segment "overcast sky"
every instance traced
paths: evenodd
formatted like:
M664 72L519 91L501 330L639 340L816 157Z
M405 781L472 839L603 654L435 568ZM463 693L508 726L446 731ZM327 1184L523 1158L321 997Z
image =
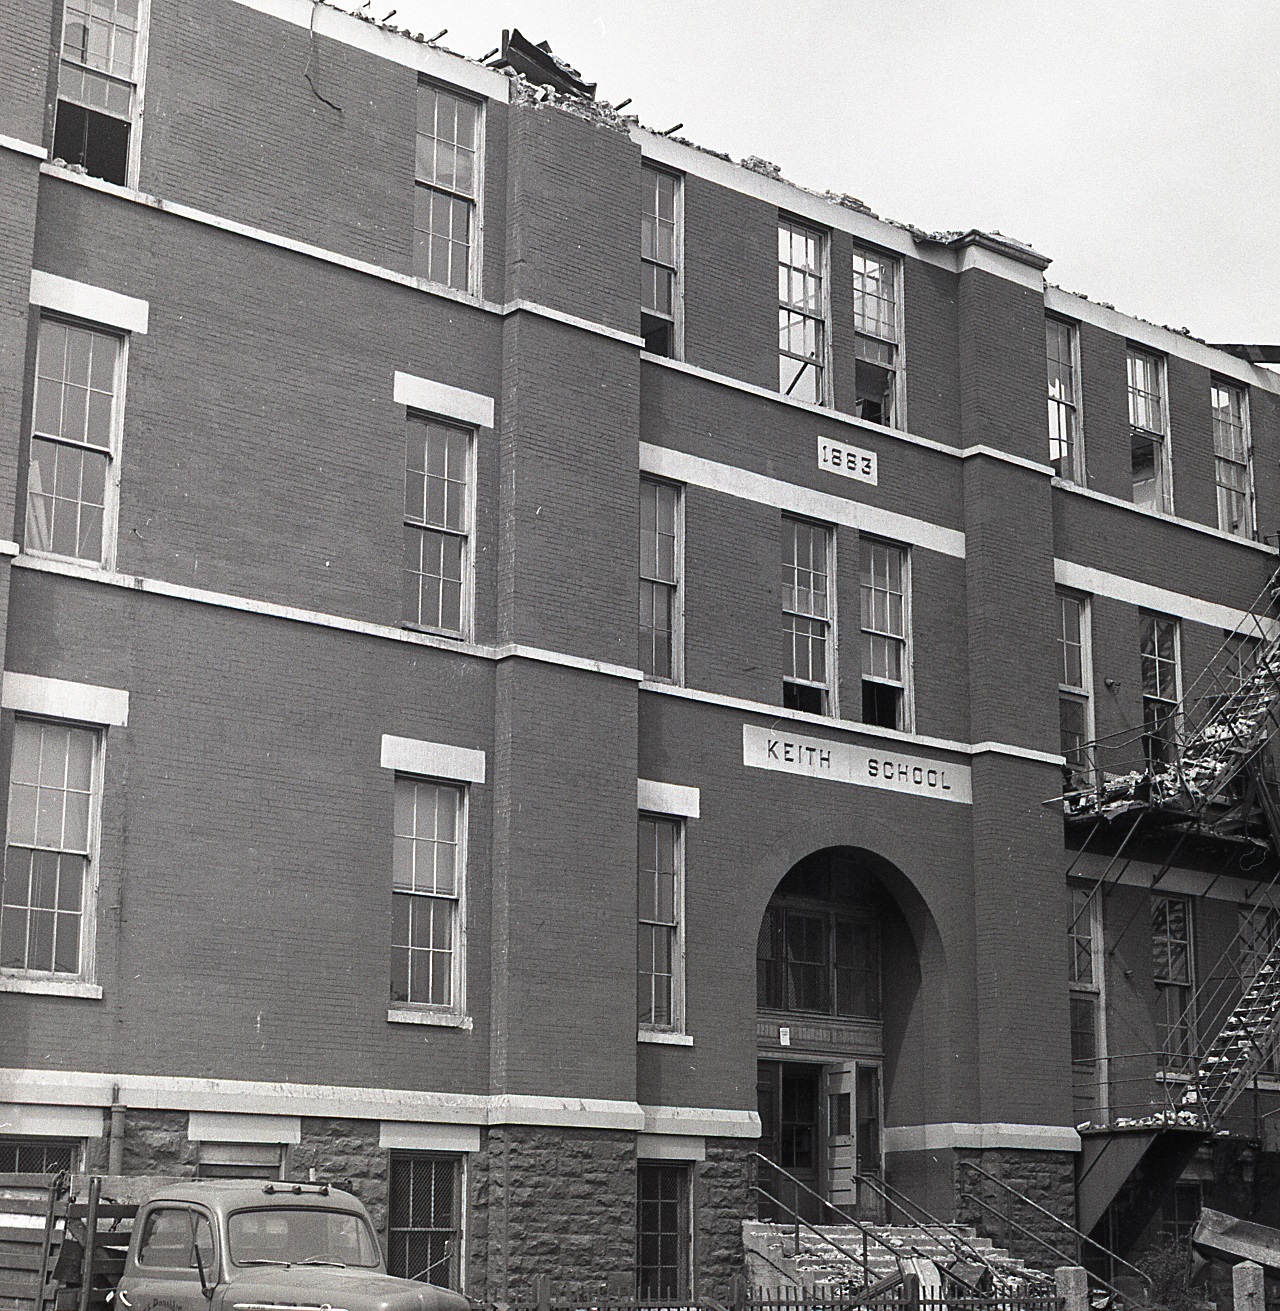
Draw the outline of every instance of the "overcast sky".
M683 122L680 135L739 159L754 154L776 162L792 182L860 197L878 214L930 229L994 229L1028 242L1054 261L1046 275L1062 287L1213 341L1280 342L1280 0L682 0L373 0L369 11L380 18L396 3L394 22L430 36L447 26L441 45L477 58L499 44L504 25L537 42L546 40L613 104L630 97L643 125L661 131Z

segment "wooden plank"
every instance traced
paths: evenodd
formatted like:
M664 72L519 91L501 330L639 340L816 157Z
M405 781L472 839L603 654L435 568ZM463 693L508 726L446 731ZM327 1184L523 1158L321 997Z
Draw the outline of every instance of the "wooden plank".
M39 1270L41 1255L39 1248L33 1245L29 1248L22 1248L8 1252L0 1250L0 1270L9 1271L20 1269L29 1270Z
M0 1242L6 1242L24 1245L33 1245L38 1248L43 1247L44 1235L43 1227L13 1226L8 1226L0 1222Z
M0 1213L22 1214L45 1216L48 1204L47 1195L42 1196L26 1196L15 1193L11 1195L0 1195Z
M0 1271L0 1297L13 1297L22 1298L29 1297L34 1301L38 1288L37 1277L38 1273L16 1274Z
M99 1219L135 1219L139 1209L139 1203L100 1201L97 1212ZM82 1220L87 1214L87 1203L82 1203L77 1201L70 1204L68 1208L68 1215Z

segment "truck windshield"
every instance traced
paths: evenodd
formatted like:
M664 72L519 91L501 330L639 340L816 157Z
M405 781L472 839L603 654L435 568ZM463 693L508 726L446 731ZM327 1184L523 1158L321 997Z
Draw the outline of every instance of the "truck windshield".
M233 1212L227 1221L231 1262L240 1266L260 1264L306 1264L376 1268L379 1264L379 1250L363 1217L348 1212L307 1207L276 1207Z

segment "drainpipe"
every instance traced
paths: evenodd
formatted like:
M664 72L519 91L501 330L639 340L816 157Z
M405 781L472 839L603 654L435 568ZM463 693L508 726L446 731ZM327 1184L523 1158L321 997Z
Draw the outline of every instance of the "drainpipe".
M108 1148L108 1174L114 1176L123 1175L123 1163L125 1106L120 1100L120 1090L117 1084L112 1091L112 1101L110 1109Z

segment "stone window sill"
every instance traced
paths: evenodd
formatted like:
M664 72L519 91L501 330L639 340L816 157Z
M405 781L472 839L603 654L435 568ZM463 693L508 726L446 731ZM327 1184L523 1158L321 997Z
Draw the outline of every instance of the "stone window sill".
M462 1029L468 1031L473 1030L473 1020L471 1016L407 1006L393 1006L388 1009L387 1020L392 1023L414 1024Z
M637 1042L651 1044L690 1047L694 1046L694 1038L689 1034L658 1030L639 1029L637 1036Z
M103 995L103 986L83 981L36 975L2 975L0 979L0 992L70 997L79 999L100 1000Z

